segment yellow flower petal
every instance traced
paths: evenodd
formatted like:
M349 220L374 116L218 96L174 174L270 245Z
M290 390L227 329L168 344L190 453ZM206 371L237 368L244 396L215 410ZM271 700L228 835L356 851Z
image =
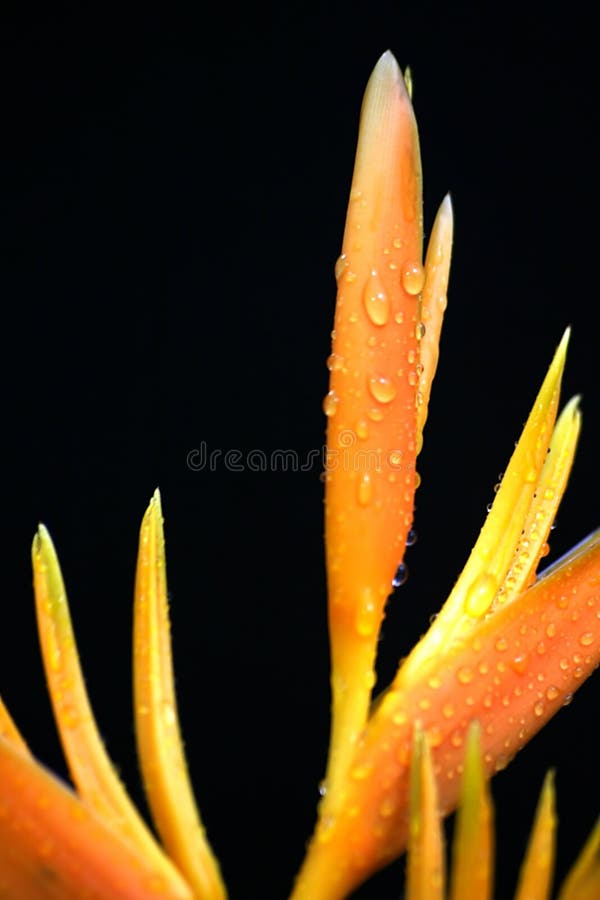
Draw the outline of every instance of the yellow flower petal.
M561 888L558 900L597 900L600 895L600 818L596 824L577 860Z
M517 890L514 900L547 900L550 895L555 856L556 829L557 821L555 805L554 774L551 770L546 776L540 795L534 823L528 844L526 855L521 868Z
M456 816L450 900L487 900L491 897L493 884L493 808L488 786L483 770L479 723L473 722L469 731L465 755L460 804Z
M71 775L81 798L112 828L147 858L164 883L180 897L190 893L176 869L163 853L130 800L114 769L102 743L88 698L78 657L63 580L55 550L47 530L41 524L33 542L32 555L36 609L40 639L47 682L58 730Z
M439 357L439 344L444 314L447 304L447 293L453 237L453 212L450 197L448 194L441 205L435 219L427 250L425 262L425 281L421 302L421 335L419 345L420 372L417 396L417 452L421 451L423 440L423 431L427 417L431 388Z
M417 727L415 731L411 766L410 807L409 815L410 819L408 851L406 900L444 900L444 841L435 780L428 743L421 729Z
M569 334L568 329L558 348L504 476L500 487L477 541L461 574L450 595L425 636L413 650L401 669L402 681L410 681L421 667L428 664L440 650L463 639L472 632L478 619L490 611L509 572L522 537L522 532L535 505L534 497L541 478L556 414ZM562 427L573 421L572 407L559 426L560 447L555 454L562 460L560 471L568 473L568 460L572 460L578 432L578 417L574 428ZM552 475L549 480L564 489L567 479ZM569 445L563 445L565 436Z
M135 592L134 621L134 696L136 732L140 764L147 797L154 821L168 853L191 885L196 896L205 900L223 900L226 894L217 863L209 847L194 799L181 739L174 687L167 594L165 553L160 494L156 491L142 522Z

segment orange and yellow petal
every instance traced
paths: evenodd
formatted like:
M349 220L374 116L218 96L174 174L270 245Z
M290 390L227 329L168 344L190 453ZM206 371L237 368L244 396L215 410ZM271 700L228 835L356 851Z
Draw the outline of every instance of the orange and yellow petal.
M366 720L374 678L374 659L379 627L396 568L401 561L412 517L416 472L416 394L420 319L419 296L423 288L420 155L417 132L411 103L399 67L390 52L381 57L370 78L363 103L355 165L342 252L336 267L338 290L330 368L330 390L323 404L328 418L325 505L325 519L332 671L333 718L327 783L331 801L357 737Z
M192 900L192 893L182 880L166 877L163 870L142 849L123 839L88 806L40 765L6 740L0 738L0 768L2 783L0 802L0 896L33 900L105 900L108 896L128 900Z
M167 851L194 891L194 895L205 900L223 900L226 894L217 863L208 844L194 798L181 738L175 695L168 610L165 551L160 496L156 490L143 520L140 535L134 611L134 697L136 732L139 759L146 793L153 819Z

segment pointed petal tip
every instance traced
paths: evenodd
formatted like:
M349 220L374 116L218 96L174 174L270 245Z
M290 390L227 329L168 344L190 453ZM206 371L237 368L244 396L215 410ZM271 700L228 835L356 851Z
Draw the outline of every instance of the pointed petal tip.
M569 344L571 333L571 327L569 324L566 328L562 336L558 349L560 351L565 355Z
M37 530L34 535L32 545L32 556L34 560L42 555L53 557L57 556L56 555L53 542L49 532L45 525L39 522Z
M400 67L394 55L390 50L386 50L381 56L377 62L372 72L368 82L365 96L368 96L371 90L383 91L391 89L395 87L410 100L410 94L406 82ZM409 73L409 77L412 82L412 78Z
M453 218L453 206L452 202L451 193L447 192L440 205L440 214Z

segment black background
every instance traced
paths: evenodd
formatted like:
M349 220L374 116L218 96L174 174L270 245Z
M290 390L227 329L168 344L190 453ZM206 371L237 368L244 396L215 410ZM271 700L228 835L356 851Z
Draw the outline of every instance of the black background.
M447 189L455 208L455 252L442 354L422 454L416 516L417 544L406 556L411 576L389 609L380 653L381 686L444 600L465 559L563 328L574 326L564 394L583 393L584 426L575 471L551 541L553 559L598 525L600 418L597 234L598 89L591 23L574 3L560 15L529 6L492 12L457 5L327 4L211 8L171 6L167 12L72 5L2 16L1 336L3 501L0 683L5 700L37 755L64 773L45 692L35 633L28 549L38 520L47 524L59 550L89 690L110 753L140 803L131 719L130 678L131 599L139 521L155 486L160 484L165 512L175 659L182 724L199 804L234 900L285 898L311 829L325 760L328 723L328 665L319 465L306 472L192 471L185 462L191 449L296 450L302 458L323 444L327 358L335 292L332 267L340 248L362 93L372 66L387 47L413 69L423 163L426 230ZM498 897L510 897L544 770L556 765L560 816L558 867L563 875L592 825L597 811L596 743L592 731L598 688L590 683L494 783L498 826ZM401 895L402 863L355 894L363 900Z

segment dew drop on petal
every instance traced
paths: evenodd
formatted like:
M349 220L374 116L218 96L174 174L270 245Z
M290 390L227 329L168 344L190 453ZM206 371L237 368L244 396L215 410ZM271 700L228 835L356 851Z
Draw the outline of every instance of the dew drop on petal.
M452 718L455 714L455 707L450 703L448 702L443 705L442 710L442 714L444 718L448 719Z
M382 283L375 269L373 269L368 277L363 293L363 302L368 316L372 323L379 326L385 325L389 319L390 311L390 302Z
M491 575L487 573L481 573L472 583L468 588L466 592L464 603L465 612L474 618L479 618L487 612L493 601L498 588L497 580Z
M402 286L407 293L414 296L420 294L423 288L425 279L425 272L423 266L417 262L409 262L404 267L402 273Z
M356 432L357 436L361 439L366 439L369 434L369 428L368 423L365 419L360 419L356 425Z
M368 381L368 386L371 394L378 402L385 403L391 402L395 397L397 392L396 387L390 378L383 376L371 376Z
M583 646L589 646L593 643L594 639L594 634L591 632L586 632L581 635L579 639L579 643Z
M339 402L339 398L335 391L331 390L325 397L323 401L323 411L327 417L331 417L335 415Z
M378 617L377 606L372 591L368 588L364 588L363 595L356 615L355 624L356 630L359 635L366 637L372 635L376 630L378 623Z
M357 483L357 500L359 505L365 507L371 503L373 496L373 486L371 477L369 473L362 473Z
M356 780L363 780L369 777L372 771L373 767L373 763L364 763L362 764L358 764L351 769L350 774L351 777Z
M405 584L408 578L408 569L405 563L401 562L398 567L392 581L392 587L397 588Z
M391 796L383 799L379 807L379 812L380 816L384 818L388 818L393 815L395 811L397 806L397 802L393 796Z
M468 684L472 681L474 677L474 673L473 669L468 666L461 666L456 673L456 677L460 684Z
M346 254L341 254L336 261L334 269L334 272L336 280L339 280L347 267L348 267L348 262Z

